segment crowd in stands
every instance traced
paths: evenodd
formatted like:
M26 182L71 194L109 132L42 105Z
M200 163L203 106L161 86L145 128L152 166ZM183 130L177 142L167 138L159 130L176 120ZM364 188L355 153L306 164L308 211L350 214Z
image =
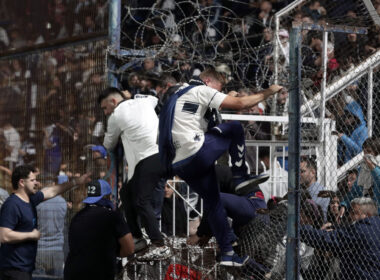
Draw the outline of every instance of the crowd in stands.
M108 1L104 0L97 1L93 0L80 0L76 1L62 0L56 0L47 2L38 0L34 1L25 0L17 3L12 1L0 0L1 11L0 34L0 53L10 50L16 50L25 47L29 47L45 43L50 43L56 40L67 39L84 34L105 31L108 25Z
M11 191L9 180L10 172L15 166L26 164L38 165L42 175L48 181L70 180L85 172L88 156L92 159L99 178L103 177L110 164L104 151L100 148L106 127L104 117L96 102L97 95L105 87L104 60L107 42L99 41L75 47L55 50L33 55L27 58L14 58L8 61L0 60L0 90L3 97L0 102L1 115L0 130L0 204ZM168 39L172 45L168 52L157 56L138 58L126 72L119 76L120 86L127 99L143 94L159 97L157 113L173 90L173 86L187 82L209 66L198 62L192 64L192 58L213 57L216 48L210 47L209 42L221 41L216 52L222 58L215 61L215 69L225 75L228 81L224 91L236 90L238 96L253 95L261 89L253 87L251 81L261 74L262 65L266 65L272 75L274 34L273 23L274 13L293 1L252 1L204 0L199 2L202 8L209 7L207 15L200 16L185 31L167 38L151 29L146 30L137 41L137 48L153 47ZM350 223L351 200L366 196L376 202L380 212L380 164L379 153L380 119L374 118L373 137L368 138L366 85L359 79L327 103L327 117L336 120L336 135L338 139L338 166L343 165L363 151L364 158L359 167L349 170L345 179L336 186L337 192L319 192L327 189L318 182L315 158L301 158L301 182L311 197L303 206L310 215L318 215L319 221L310 221L310 216L303 217L303 222L319 228L327 222L338 228ZM53 40L104 30L107 26L107 1L75 0L54 0L45 5L40 1L27 1L21 9L15 1L0 0L9 12L9 18L0 23L0 52L31 46ZM368 35L344 34L329 35L328 52L328 82L332 82L359 63L380 49L380 29L371 25ZM364 16L356 11L354 1L310 1L295 12L290 22L329 23L338 18L356 26ZM319 91L322 77L321 64L322 32L304 31L302 52L304 68L305 93L309 99ZM287 192L287 167L277 162L271 164L269 147L259 149L247 147L247 160L252 173L270 173L270 168L275 168L281 178L274 188L267 182L260 185L267 203L273 203L272 190L276 188L276 195L283 197ZM187 235L187 205L177 196L173 197L172 190L167 183L161 219L163 232L170 236L175 231L176 235ZM287 115L288 91L285 87L277 96L275 103L270 99L249 109L234 113L262 115L266 114ZM242 122L247 140L272 140L273 132L268 122ZM232 58L240 59L234 50L243 46L244 51L255 49L259 58L246 69L236 67L222 59L232 53ZM65 197L67 208L59 197L62 206L59 211L72 215L81 208L85 194L82 190L73 190ZM123 41L127 48L136 47L133 32L150 14L145 10L137 10ZM286 25L278 32L281 41L280 72L287 72L288 60L290 26ZM171 10L175 24L195 13L195 9L184 9L182 14L174 10L176 0L160 1L160 8ZM232 35L223 18L232 16L234 12L243 19L236 19ZM152 1L130 1L137 7L142 7ZM374 92L380 89L380 76L374 83ZM154 22L158 31L169 23ZM380 15L380 1L373 1L376 10ZM190 220L197 225L197 216L193 211ZM182 186L176 189L184 196L187 190ZM266 80L259 85L265 88L270 84ZM171 217L175 209L175 228ZM196 227L188 230L193 235L196 231ZM219 40L228 34L226 42ZM194 7L188 3L183 3L187 7ZM194 201L193 208L200 206ZM379 75L375 68L375 78Z

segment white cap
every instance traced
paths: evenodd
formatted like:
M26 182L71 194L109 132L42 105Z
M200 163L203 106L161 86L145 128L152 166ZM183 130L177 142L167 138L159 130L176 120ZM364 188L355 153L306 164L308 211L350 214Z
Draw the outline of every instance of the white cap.
M280 29L278 34L279 36L289 38L289 34L287 30L285 29Z

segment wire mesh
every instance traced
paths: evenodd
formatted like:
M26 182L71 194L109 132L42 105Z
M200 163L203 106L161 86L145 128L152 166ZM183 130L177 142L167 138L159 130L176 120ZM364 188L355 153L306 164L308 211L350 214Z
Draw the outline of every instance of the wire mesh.
M67 182L91 169L95 178L104 177L110 166L107 157L101 156L97 157L92 147L98 144L103 131L96 127L103 123L103 117L96 106L97 93L105 87L104 72L106 41L94 41L46 51L39 51L1 60L0 90L2 95L0 108L1 130L1 190L11 195L10 171L17 165L30 164L39 168L39 180L42 186ZM53 258L51 248L61 253L68 252L63 238L72 217L81 208L81 201L85 198L86 194L82 187L66 192L63 201L42 203L41 217L39 224L42 233L38 256L38 276L54 276L55 268L63 267L64 256ZM52 235L61 238L51 239ZM46 211L52 214L45 216ZM111 182L115 177L108 178ZM60 224L55 226L54 221Z
M171 75L175 82L185 82L205 68L211 66L226 74L230 81L225 90L239 90L239 96L248 95L277 81L291 89L289 83L289 35L293 22L315 23L324 26L367 27L368 35L329 32L327 43L326 83L323 85L323 32L303 30L302 35L302 95L301 108L302 116L309 119L302 120L301 183L306 192L301 203L301 222L319 228L326 222L333 222L337 229L337 221L330 217L337 207L333 197L336 192L340 200L348 194L344 185L348 178L354 183L355 169L364 162L360 156L364 140L369 136L377 134L377 116L372 112L376 107L378 79L379 28L375 25L379 3L372 1L375 10L368 9L368 1L294 1L292 10L278 12L289 3L265 3L229 1L165 1L155 3L129 2L124 4L121 49L125 51L120 58L120 71L115 71L124 87L133 93L149 92L151 88L156 89L155 84L146 87L147 81ZM239 253L249 255L253 261L243 269L226 270L219 267L221 274L238 279L285 279L286 205L282 204L277 210L284 216L276 217L276 209L266 213L272 219L269 224L256 219L243 230L240 236ZM339 268L341 249L323 250L321 241L315 249L306 242L301 242L301 275L303 279L337 279L345 274ZM253 141L273 139L275 133L277 140L287 140L287 125L271 124L254 119L242 123L246 131L246 139ZM248 115L287 115L287 91L278 95L275 103L269 101L247 111L237 113ZM256 149L254 144L252 149L247 149L251 170L261 173L264 162L258 154L265 153L263 147ZM273 149L269 155L271 170L275 169L273 163L279 162L286 170L287 156L287 146L280 149ZM347 112L349 107L360 118L349 123ZM364 122L367 130L359 136L352 132L359 126L363 127ZM350 224L347 211L339 226ZM269 195L276 193L276 187L271 182ZM364 280L350 269L351 277ZM278 58L275 48L278 39ZM326 104L321 106L322 98ZM148 76L154 71L153 78Z

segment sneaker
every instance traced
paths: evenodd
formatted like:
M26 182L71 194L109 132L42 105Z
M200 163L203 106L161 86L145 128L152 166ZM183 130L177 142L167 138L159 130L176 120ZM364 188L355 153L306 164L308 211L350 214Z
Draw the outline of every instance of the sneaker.
M232 256L228 255L223 255L221 256L221 260L219 264L224 266L241 267L245 265L249 259L249 257L248 256L240 257L235 253Z
M143 250L147 248L148 247L148 243L146 239L144 238L133 238L134 242L135 253Z
M170 248L167 246L166 245L162 246L157 246L153 244L152 244L144 254L135 258L139 261L155 261L164 260L170 258L172 254Z
M245 194L251 192L252 192L253 188L269 179L269 174L262 174L258 175L250 175L232 178L235 186L235 193L240 194Z

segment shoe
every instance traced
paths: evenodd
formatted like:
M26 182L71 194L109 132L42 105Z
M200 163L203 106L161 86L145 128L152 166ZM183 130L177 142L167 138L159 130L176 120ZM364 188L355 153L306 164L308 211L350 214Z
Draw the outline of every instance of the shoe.
M133 238L134 244L134 250L135 248L134 253L139 252L147 248L148 247L148 243L146 239L144 238Z
M254 191L254 187L256 187L260 184L268 180L269 178L269 174L262 174L258 175L250 175L232 178L235 186L235 193L240 194L246 194L250 192Z
M135 258L139 261L155 261L164 260L170 258L172 254L170 249L169 247L165 245L163 246L158 246L153 244L149 246L148 251L142 255Z
M219 264L225 266L237 267L241 267L245 265L249 259L249 257L248 256L240 257L235 253L232 256L228 255L223 255L221 256L221 260Z
M237 238L231 245L233 249L235 252L238 251L239 247L239 242Z

